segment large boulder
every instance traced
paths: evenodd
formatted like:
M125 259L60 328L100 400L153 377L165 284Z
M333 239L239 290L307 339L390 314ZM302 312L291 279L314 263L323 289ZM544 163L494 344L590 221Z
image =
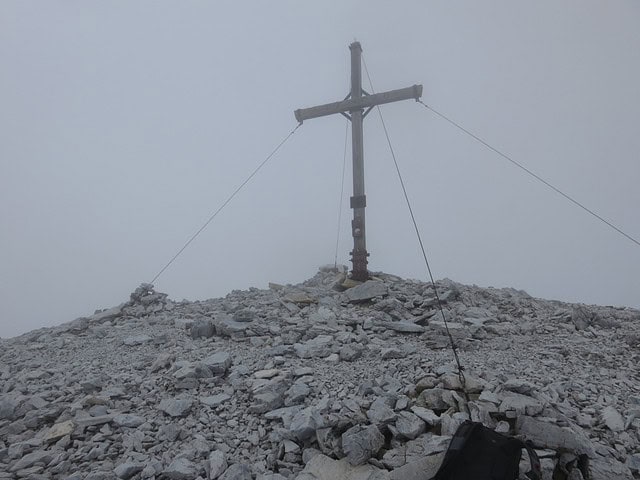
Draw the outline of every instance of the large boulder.
M356 425L345 432L342 436L342 447L348 461L351 465L361 465L365 463L372 457L376 455L384 445L384 437L375 425L370 425L366 426Z
M567 427L561 427L549 422L526 416L521 416L517 418L516 427L516 433L523 436L526 440L530 440L537 448L543 448L568 451L578 454L585 454L591 458L597 458L593 444L585 434Z
M346 295L350 303L358 303L368 301L376 297L382 297L389 294L388 287L381 281L369 280L346 291Z

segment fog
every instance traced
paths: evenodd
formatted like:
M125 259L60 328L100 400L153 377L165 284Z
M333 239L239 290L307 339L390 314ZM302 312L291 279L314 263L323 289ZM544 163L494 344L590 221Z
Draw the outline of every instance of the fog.
M377 92L423 84L423 100L578 200L635 238L639 238L640 118L640 3L634 0L455 1L259 1L176 2L32 1L4 0L0 10L0 337L10 337L38 327L55 325L121 303L142 282L149 281L295 125L294 109L342 100L349 91L349 43L358 39ZM480 285L523 289L533 296L586 303L640 307L640 248L415 102L407 101L381 106L435 277ZM272 282L295 283L313 276L320 264L334 263L346 120L337 114L306 122L155 283L173 299L205 299ZM369 269L425 280L427 274L377 113L371 112L364 124ZM349 154L337 262L349 264L351 170Z

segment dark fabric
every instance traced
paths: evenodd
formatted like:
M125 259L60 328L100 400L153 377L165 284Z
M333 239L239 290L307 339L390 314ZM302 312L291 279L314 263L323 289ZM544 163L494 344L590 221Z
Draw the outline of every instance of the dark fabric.
M518 480L519 465L523 448L527 448L531 461L532 469L529 476L535 480L540 478L539 462L533 449L529 448L520 440L497 433L479 423L467 421L460 426L451 441L442 464L439 470L432 480Z

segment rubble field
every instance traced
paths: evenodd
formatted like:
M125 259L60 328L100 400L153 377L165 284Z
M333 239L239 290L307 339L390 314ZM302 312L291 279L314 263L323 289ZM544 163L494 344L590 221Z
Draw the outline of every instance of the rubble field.
M175 302L144 283L122 305L52 328L43 328L15 338L0 340L0 479L109 480L113 479L328 480L428 480L436 472L453 433L468 418L500 432L533 442L541 461L544 480L603 480L640 478L640 310L582 305L533 298L523 291L462 285L446 279L435 283L443 308L441 313L432 284L381 273L362 284L348 281L343 269L322 268L314 277L298 285L269 284L269 288L234 291L220 299ZM463 365L465 391L452 352L443 314ZM523 453L522 479L529 462Z

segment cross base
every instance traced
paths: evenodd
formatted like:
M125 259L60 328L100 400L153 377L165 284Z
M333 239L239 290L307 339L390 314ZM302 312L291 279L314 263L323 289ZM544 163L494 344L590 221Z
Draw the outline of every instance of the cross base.
M369 253L365 250L360 250L356 251L354 250L350 252L352 257L351 261L353 265L353 268L351 278L357 281L367 281L369 278L369 274L367 269L368 259Z

